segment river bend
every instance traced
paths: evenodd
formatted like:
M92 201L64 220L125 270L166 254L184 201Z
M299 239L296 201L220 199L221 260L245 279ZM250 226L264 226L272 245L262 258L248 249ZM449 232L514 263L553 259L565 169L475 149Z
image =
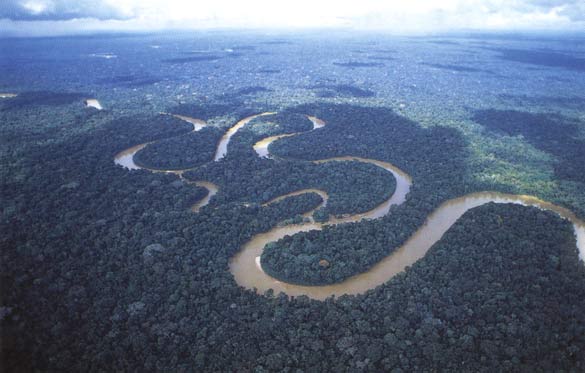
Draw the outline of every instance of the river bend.
M316 193L322 198L322 203L304 215L306 222L297 224L276 227L268 231L256 235L243 246L229 261L229 268L236 282L242 287L262 293L271 289L277 294L281 292L289 296L305 295L311 298L322 300L332 296L339 296L345 294L361 294L386 282L425 256L427 252L464 213L471 209L491 202L498 203L510 203L533 207L554 212L572 223L581 260L585 259L585 223L567 209L531 196L489 192L473 193L444 202L428 216L424 224L402 245L367 271L332 285L308 286L287 283L274 278L265 273L262 268L260 258L266 244L296 233L322 229L326 226L380 218L387 214L392 206L402 204L406 199L412 183L410 176L390 163L377 160L350 156L311 161L318 164L325 164L331 162L350 161L374 164L393 174L396 180L396 188L392 196L373 209L364 213L341 217L331 217L326 223L317 223L312 218L313 212L326 205L329 197L325 191L314 189L304 189L281 196L265 203L263 207L289 197L306 193ZM243 127L255 118L274 113L263 113L243 118L229 129L219 142L213 161L218 161L225 157L230 139ZM151 143L143 143L116 154L115 163L128 169L146 169L136 165L133 159L134 155ZM269 152L269 145L279 139L299 134L291 133L268 137L257 142L253 147L259 157L274 158ZM192 211L197 212L202 207L208 204L211 197L217 193L219 187L207 181L197 181L192 183L208 189L208 195L192 207ZM197 131L205 126L205 122L198 119L175 115L176 117L193 124L193 131ZM326 123L315 117L307 116L313 122L313 131L323 127ZM181 177L186 170L161 170L147 169L151 172L171 172Z

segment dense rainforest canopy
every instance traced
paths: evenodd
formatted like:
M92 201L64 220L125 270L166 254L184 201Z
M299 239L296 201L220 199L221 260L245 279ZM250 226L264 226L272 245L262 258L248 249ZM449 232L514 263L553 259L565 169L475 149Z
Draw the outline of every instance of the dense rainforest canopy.
M279 157L308 160L347 155L354 155L390 162L411 175L415 181L406 203L393 208L392 212L380 220L364 221L357 224L329 227L320 232L301 233L292 238L288 238L264 251L262 261L267 271L278 278L302 284L333 283L366 270L401 244L423 223L427 215L435 209L440 202L472 191L483 190L481 185L466 184L460 183L467 171L464 162L467 152L465 143L457 132L450 128L440 127L425 129L387 109L379 108L341 107L322 105L308 105L297 109L325 120L329 125L317 131L279 140L270 146L270 151ZM318 267L307 266L305 258L316 253L333 264L326 272ZM392 138L391 147L379 138Z
M153 143L136 153L134 160L137 165L150 169L179 170L193 168L201 165L213 158L216 150L216 145L224 133L221 129L213 127L207 127L198 131L167 139Z
M536 114L517 111L485 110L476 112L474 119L491 131L513 135L522 135L530 143L556 157L555 173L558 178L581 182L585 182L585 174L584 170L585 160L585 141L579 132L579 127L577 122L558 114Z
M386 109L344 105L307 105L293 108L279 118L261 117L231 139L227 158L186 173L187 179L215 181L221 188L217 196L196 215L188 209L208 192L168 174L125 169L112 163L116 153L139 143L169 144L190 131L191 125L162 114L117 118L107 111L75 110L70 125L85 126L86 131L67 137L57 127L21 128L16 118L33 119L37 114L33 108L5 106L0 111L6 123L2 142L9 144L1 189L5 202L0 228L2 365L8 370L85 371L95 370L150 371L286 371L307 370L321 371L522 370L584 370L585 361L585 270L578 258L571 226L554 214L520 206L490 204L467 212L423 259L387 283L358 296L345 296L320 302L303 297L291 298L269 292L263 296L238 287L228 269L228 260L253 236L314 208L322 201L315 193L296 196L265 206L260 204L287 192L309 187L323 189L331 196L324 216L364 211L382 202L394 190L395 180L377 167L357 162L310 163L306 161L341 155L353 155L390 161L413 176L414 183L407 201L383 218L293 236L268 249L262 260L279 276L285 264L293 281L317 283L336 281L368 268L406 239L441 201L472 191L495 187L467 180L469 150L459 131L445 127L425 128ZM235 113L260 112L259 108L227 107L205 117L182 105L176 112L207 120L212 126L224 129ZM158 156L177 150L200 163L212 153L192 142L179 140L152 153L152 162L161 162ZM322 276L295 261L310 250L318 250L332 262L331 276ZM269 149L277 159L260 159L251 145L264 136L299 131L304 133L275 142ZM328 125L314 132L301 114L317 115Z

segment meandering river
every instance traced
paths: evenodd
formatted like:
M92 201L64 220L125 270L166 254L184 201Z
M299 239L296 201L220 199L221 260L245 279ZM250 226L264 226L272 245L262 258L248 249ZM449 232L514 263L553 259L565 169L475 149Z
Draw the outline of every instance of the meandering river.
M227 131L225 135L221 139L217 147L216 153L214 157L214 161L218 161L224 157L227 153L227 147L230 141L232 136L236 134L239 130L251 121L256 118L262 116L270 115L275 113L269 112L259 114L250 116L243 119L239 121Z
M345 294L360 294L383 284L423 257L427 252L464 213L471 209L491 202L498 203L510 203L534 207L554 212L573 224L580 258L585 259L585 223L576 217L570 210L539 199L533 196L515 195L493 192L473 193L444 202L432 213L428 216L426 222L401 246L366 272L356 275L336 284L320 286L304 286L287 283L271 277L262 270L260 258L265 245L288 235L314 230L320 230L326 226L379 218L387 214L393 205L398 205L404 202L412 184L410 176L390 163L377 160L351 156L346 156L312 161L316 163L350 161L374 164L393 174L396 180L396 188L392 196L375 208L365 213L341 217L332 217L325 223L316 223L312 218L312 213L326 204L329 197L326 192L316 189L304 189L281 196L267 202L264 206L271 204L292 196L307 193L316 193L322 197L322 204L304 214L308 221L304 223L276 227L268 231L256 235L242 247L240 251L229 260L229 268L239 286L262 293L272 288L276 294L282 292L290 296L298 296L303 295L320 300ZM243 118L229 129L219 142L213 161L220 161L227 153L227 146L232 136L240 129L258 116L268 115L273 113L263 113ZM128 169L141 169L134 163L133 156L150 143L137 145L119 153L115 158L115 163ZM272 158L268 149L270 144L278 139L297 135L296 133L267 137L253 145L259 157ZM216 185L206 181L198 181L193 183L209 189L208 195L192 207L192 211L196 212L202 207L208 204L210 199L218 190ZM205 122L192 118L181 116L175 116L193 124L195 132L204 126ZM308 116L313 123L313 130L317 130L325 125L321 119ZM153 172L173 172L181 177L186 170L149 170Z
M533 197L490 192L471 194L445 202L430 215L423 226L400 247L366 272L356 275L336 284L320 286L303 286L283 282L268 275L261 268L260 257L266 244L295 233L322 229L326 224L312 223L278 227L253 237L230 261L230 269L238 284L249 289L255 289L259 293L263 293L269 289L273 289L275 294L282 292L290 296L306 295L311 298L323 300L331 296L339 296L345 294L360 294L383 284L406 268L425 256L427 252L462 215L469 210L487 203L511 203L536 207L554 212L573 223L581 258L585 255L585 224L568 210ZM361 217L353 217L345 221L360 221Z
M267 158L271 158L271 155L269 154L268 147L271 143L277 140L282 138L294 136L300 133L298 132L294 133L284 134L268 137L263 139L257 142L253 145L253 148L260 157ZM306 116L312 122L313 126L313 130L319 129L325 126L325 122L322 120L313 116Z
M187 183L196 185L207 189L208 191L207 195L201 200L194 204L191 208L191 212L198 212L200 209L208 204L213 196L218 192L218 186L208 181L201 181L191 182L183 177L183 173L191 169L177 170L162 170L143 167L140 166L135 163L134 158L135 154L153 142L148 142L133 146L125 150L118 153L114 158L114 163L129 170L136 170L143 169L155 173L173 173ZM163 115L171 115L177 118L192 124L193 128L191 132L195 132L199 131L207 125L203 120L180 115L176 115L164 113L159 113Z

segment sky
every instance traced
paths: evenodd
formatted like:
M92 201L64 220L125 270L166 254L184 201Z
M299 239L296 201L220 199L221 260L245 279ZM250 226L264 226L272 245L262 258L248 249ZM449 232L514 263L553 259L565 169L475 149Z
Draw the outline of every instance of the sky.
M365 30L383 30L398 33L425 33L468 30L524 31L585 31L585 0L351 0L184 0L0 0L0 36L37 36L85 33L107 31L158 31L180 29L270 29L337 28Z

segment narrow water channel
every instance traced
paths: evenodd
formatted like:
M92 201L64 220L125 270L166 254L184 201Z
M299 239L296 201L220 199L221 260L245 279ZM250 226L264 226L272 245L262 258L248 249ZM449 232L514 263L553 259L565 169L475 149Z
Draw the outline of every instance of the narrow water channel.
M288 235L314 230L320 230L326 226L379 218L387 214L392 206L402 204L405 200L412 184L410 176L390 163L377 160L351 156L345 156L312 161L318 164L333 162L350 161L374 164L393 174L396 180L396 188L392 196L375 208L364 213L340 217L332 217L325 223L316 223L312 218L313 212L326 205L329 197L326 192L316 189L304 189L281 196L265 203L264 206L277 202L289 197L306 193L316 193L321 196L323 203L303 215L310 221L304 223L276 227L266 232L258 234L245 244L238 253L229 260L229 268L239 286L262 293L271 288L277 294L282 292L290 296L298 296L303 295L320 300L333 296L339 296L345 294L361 294L384 283L423 257L427 252L464 213L471 209L491 202L498 203L510 203L535 207L545 210L552 211L573 224L580 258L585 260L585 223L579 219L569 210L531 196L515 195L493 192L474 193L445 202L429 215L425 223L401 246L366 272L354 276L336 284L320 286L305 286L286 283L269 276L262 270L260 258L266 244L273 242ZM273 114L274 113L263 113L243 118L229 129L219 142L213 161L221 160L227 153L227 147L231 138L240 129L256 117ZM117 154L113 162L130 170L143 168L135 164L133 157L139 151L151 143L144 143L132 147ZM298 135L296 133L268 137L253 145L259 157L271 158L268 148L271 143L281 138ZM215 184L205 181L197 181L191 183L208 189L208 195L190 209L194 212L198 212L200 208L208 204L211 197L217 193L218 188ZM174 115L194 125L193 131L199 131L206 123L198 119ZM323 127L326 123L315 117L307 116L313 123L313 130ZM186 170L160 170L146 169L152 172L171 172L181 177Z

